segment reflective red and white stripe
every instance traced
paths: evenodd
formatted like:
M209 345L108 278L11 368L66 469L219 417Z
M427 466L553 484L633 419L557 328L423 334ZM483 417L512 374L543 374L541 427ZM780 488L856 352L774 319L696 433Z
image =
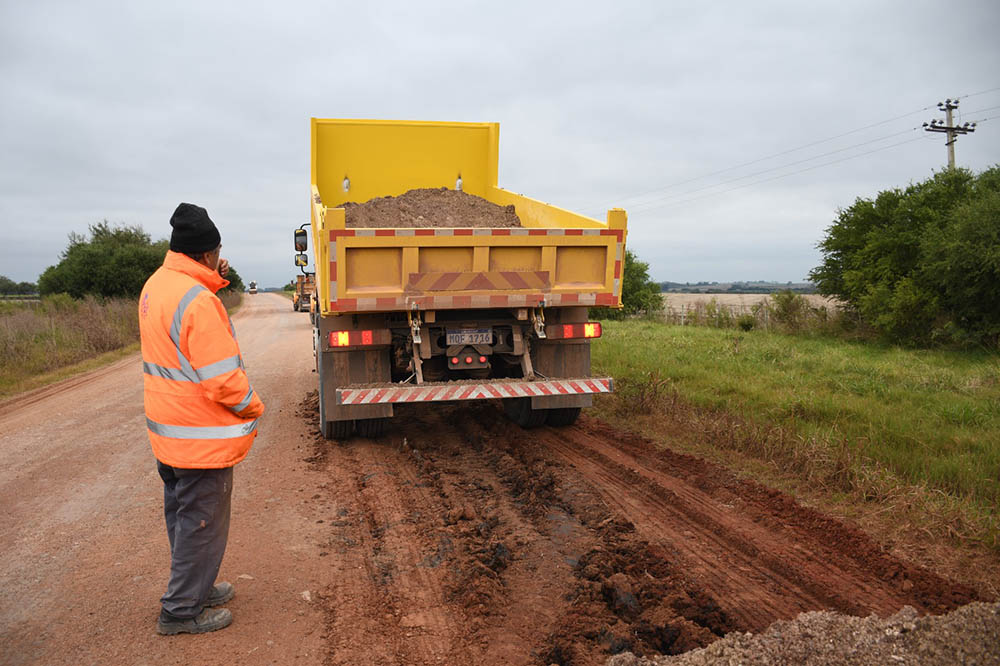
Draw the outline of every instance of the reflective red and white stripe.
M536 381L504 380L476 384L451 382L371 388L342 388L336 390L337 404L344 405L468 400L609 393L613 391L613 378L583 378Z

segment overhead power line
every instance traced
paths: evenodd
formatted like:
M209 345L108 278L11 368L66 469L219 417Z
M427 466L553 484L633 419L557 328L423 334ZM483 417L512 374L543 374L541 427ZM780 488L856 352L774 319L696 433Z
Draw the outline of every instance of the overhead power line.
M998 109L1000 109L1000 105L989 107L988 107L971 111L964 113L977 113Z
M923 136L918 137L861 153L798 170L738 186L719 192L708 193L704 195L678 201L666 201L658 205L643 209L632 209L636 212L647 212L664 208L670 208L688 203L765 183L850 160L922 140L934 140L933 137ZM1000 115L977 119L975 123L982 123L997 119L1000 119Z
M917 130L919 127L913 127L906 130L831 151L821 154L762 170L720 182L712 185L708 185L681 193L669 195L633 205L630 210L636 211L645 209L651 206L655 206L661 202L721 186L749 178L794 166L863 146L875 143Z
M990 89L984 90L969 94L959 96L955 99L965 99L971 97L980 96L978 95L986 94L991 92L1000 91L1000 87L996 87Z
M684 203L789 176L841 162L913 142L916 138L844 158L809 167L796 171L698 197L676 201L672 200L698 192L712 189L774 171L811 161L904 134L920 128L915 127L910 129L799 160L680 193L654 197L646 201L639 201L628 206L633 211L647 211ZM842 133L701 175L618 198L612 205L620 205L627 201L640 199L681 186L802 150L909 117L935 107L930 105L925 107L847 131ZM1000 91L1000 86L958 96L953 101L957 108L958 100ZM975 124L997 119L1000 115L974 120L959 128L968 130ZM996 109L1000 106L991 106L969 112L967 114L980 113ZM584 211L601 211L595 205L581 206ZM953 139L949 148L953 151ZM937 106L944 109L943 103ZM919 139L932 139L927 136Z
M924 140L925 136L919 136L914 138L854 155L797 170L789 173L782 174L750 183L743 184L720 192L714 192L678 201L669 201L638 212L647 212L664 208L671 208L709 197L721 195L733 191L750 187L806 172L879 152L918 141Z
M825 143L899 120L932 109L933 105L928 106L847 131L827 138L811 142L795 147L722 169L710 172L691 178L617 198L613 205L619 205L630 200L638 199L662 191L738 169ZM590 211L603 210L603 207L596 204L581 206L581 210Z

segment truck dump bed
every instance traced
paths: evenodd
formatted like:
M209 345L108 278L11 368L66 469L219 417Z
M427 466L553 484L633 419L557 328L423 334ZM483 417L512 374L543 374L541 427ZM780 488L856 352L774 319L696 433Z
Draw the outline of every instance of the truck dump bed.
M456 123L312 119L311 214L320 314L513 307L620 306L622 269L627 217L622 209L611 209L604 223L497 187L498 123ZM343 203L402 194L412 189L441 187L461 190L502 206L513 205L521 221L521 228L346 228Z

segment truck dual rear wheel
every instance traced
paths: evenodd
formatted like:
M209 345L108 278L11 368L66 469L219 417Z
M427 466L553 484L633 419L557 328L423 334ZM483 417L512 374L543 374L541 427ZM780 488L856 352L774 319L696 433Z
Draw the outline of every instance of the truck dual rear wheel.
M536 410L531 408L531 398L503 399L503 405L505 413L511 420L523 428L533 428L538 427L544 424L546 419L546 410Z
M546 423L551 426L558 427L562 427L572 425L577 419L581 412L581 407L573 407L571 408L556 408L547 410Z
M372 419L359 419L355 421L356 430L358 435L367 438L376 438L382 436L384 433L388 422L388 418L374 418Z
M556 427L561 427L573 425L582 411L580 407L543 409L532 409L530 398L516 398L514 399L505 399L503 403L505 414L513 421L523 428L534 428L546 424Z
M337 440L344 440L349 438L352 434L354 427L354 421L346 420L348 421L326 421L323 426L323 435L326 439Z

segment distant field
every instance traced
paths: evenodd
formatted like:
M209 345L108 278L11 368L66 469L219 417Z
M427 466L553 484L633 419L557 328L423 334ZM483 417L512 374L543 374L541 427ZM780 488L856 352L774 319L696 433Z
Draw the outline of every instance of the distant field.
M710 302L713 298L720 305L725 306L737 311L749 310L753 305L764 302L770 298L769 294L698 293L664 293L663 298L665 307L681 310ZM839 301L816 294L801 294L811 306L832 309L837 306Z

